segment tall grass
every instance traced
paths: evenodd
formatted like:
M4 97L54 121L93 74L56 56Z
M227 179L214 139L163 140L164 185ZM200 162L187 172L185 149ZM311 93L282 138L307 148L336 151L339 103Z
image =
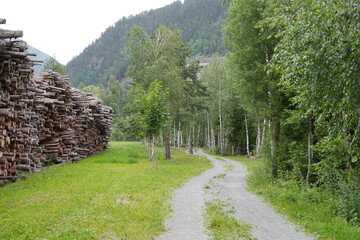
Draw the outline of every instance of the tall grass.
M206 169L211 167L210 162L203 158L186 156L183 150L173 150L173 157L176 161L159 160L159 167L156 172L147 160L145 149L140 143L129 143L111 142L109 150L76 163L53 166L48 168L40 173L29 175L27 180L10 184L0 189L0 239L152 239L164 229L164 219L170 210L167 200L171 197L172 190L178 187L189 178L199 174Z
M317 187L311 187L303 186L291 180L273 179L268 172L266 163L264 159L251 159L243 157L226 157L230 159L243 162L247 167L249 174L247 180L248 185L251 190L263 197L280 212L287 216L295 222L305 227L305 229L315 235L317 239L340 240L360 240L360 226L352 224L335 215L336 204L337 198L324 189Z

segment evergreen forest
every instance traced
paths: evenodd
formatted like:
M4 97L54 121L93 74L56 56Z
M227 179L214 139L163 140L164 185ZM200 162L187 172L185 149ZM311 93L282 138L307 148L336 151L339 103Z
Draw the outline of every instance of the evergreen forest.
M210 56L216 53L225 54L225 46L222 41L221 28L226 16L225 7L217 0L186 0L183 4L179 1L158 9L147 11L134 16L124 17L112 26L105 30L100 37L91 44L78 56L72 59L66 66L67 71L73 81L72 85L76 87L80 84L85 86L92 85L105 85L112 74L117 79L121 79L125 77L126 70L130 63L130 58L128 50L126 37L131 28L134 24L143 27L146 32L151 33L161 24L167 26L171 26L182 31L183 41L187 43L192 50L192 56L197 55Z
M270 181L283 180L293 182L300 187L325 190L334 202L333 214L355 225L360 223L360 6L359 0L336 1L338 0L187 0L179 1L165 7L122 19L107 30L81 54L68 63L66 69L72 80L73 85L92 93L116 111L112 140L116 141L148 139L149 143L166 146L166 159L171 159L171 147L188 147L191 153L193 147L206 147L219 154L226 155L245 155L249 157L266 159L266 173Z

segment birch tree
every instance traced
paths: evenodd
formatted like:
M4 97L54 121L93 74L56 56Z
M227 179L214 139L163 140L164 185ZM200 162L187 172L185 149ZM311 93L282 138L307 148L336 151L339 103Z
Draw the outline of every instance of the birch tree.
M168 90L163 88L162 84L159 80L154 80L150 85L148 90L144 90L141 85L137 85L135 89L135 94L134 103L137 109L139 123L145 136L147 136L149 140L149 161L153 161L155 168L157 168L157 164L155 156L156 146L156 139L160 134L162 130L166 124L168 119L169 113L166 102L169 94Z
M173 28L160 25L157 30L150 34L146 33L143 29L135 25L131 29L128 38L129 49L131 57L131 63L126 74L133 79L134 83L139 84L147 91L152 82L156 79L162 82L163 86L169 90L167 101L170 113L175 120L180 108L184 102L184 92L187 66L186 59L190 55L190 51L186 45L182 40L182 36L181 31ZM168 124L164 130L165 138L165 145L166 159L171 159L170 152L170 138L171 130Z

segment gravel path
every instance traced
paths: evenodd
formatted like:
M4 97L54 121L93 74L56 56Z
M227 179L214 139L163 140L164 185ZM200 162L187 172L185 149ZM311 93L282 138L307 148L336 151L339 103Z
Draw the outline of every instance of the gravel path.
M203 215L205 212L205 202L214 199L218 199L228 203L234 208L235 212L234 217L252 226L252 237L261 240L310 240L314 238L308 236L301 232L297 232L294 225L290 223L283 217L277 213L259 197L253 193L249 192L246 188L245 178L247 173L245 166L239 162L229 160L225 158L219 158L206 154L200 149L196 154L200 156L207 157L212 163L214 167L191 179L182 187L175 191L173 201L173 216L165 222L168 230L159 236L157 240L197 240L210 239L204 224ZM210 189L205 189L204 186L210 186Z

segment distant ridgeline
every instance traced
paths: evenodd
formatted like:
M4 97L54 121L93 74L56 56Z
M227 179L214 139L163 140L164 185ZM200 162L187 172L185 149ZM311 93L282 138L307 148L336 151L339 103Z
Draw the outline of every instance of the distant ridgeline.
M225 47L222 40L221 28L226 16L225 7L221 5L220 0L185 0L183 4L179 1L158 9L144 12L135 16L125 17L110 27L94 42L90 45L78 56L74 58L67 64L66 69L72 80L72 86L78 86L81 82L86 85L105 85L110 75L114 75L117 79L121 79L125 77L125 73L129 64L129 58L126 50L127 44L125 38L130 28L135 24L144 28L148 33L152 33L161 24L168 26L173 26L178 29L182 30L184 40L192 50L194 55L200 55L209 56L216 53L221 54L225 54Z
M43 70L43 65L47 58L50 58L50 56L36 48L31 46L32 45L28 45L28 51L32 53L36 54L36 56L30 56L31 59L42 61L42 64L40 61L39 64L35 65L34 68L35 72L37 70Z
M0 185L16 180L20 171L37 172L48 162L59 163L69 163L106 149L110 134L113 117L113 110L109 107L103 106L97 98L73 88L69 84L68 78L50 70L34 72L33 67L37 62L29 58L32 54L27 52L27 42L15 39L23 35L22 31L16 31L4 30L0 28ZM0 24L4 24L5 20L0 18Z

